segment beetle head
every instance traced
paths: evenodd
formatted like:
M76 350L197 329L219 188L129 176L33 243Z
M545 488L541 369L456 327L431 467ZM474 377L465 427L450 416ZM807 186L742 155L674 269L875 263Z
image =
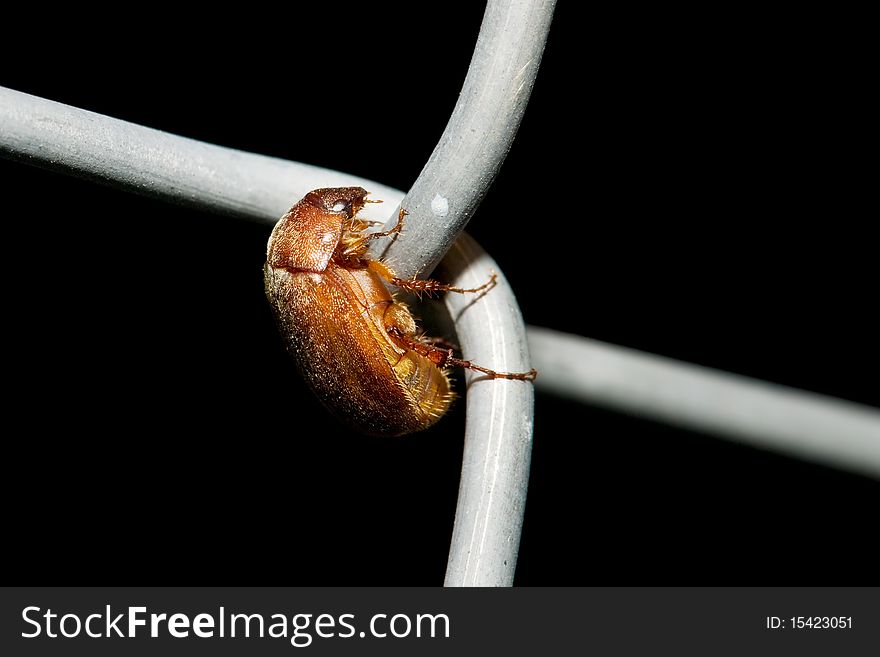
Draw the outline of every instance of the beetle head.
M347 226L351 220L364 205L368 192L361 187L318 188L308 193L281 218L273 230L268 247L267 259L270 266L302 271L324 272Z
M323 211L336 213L343 212L349 218L354 217L364 206L368 192L360 187L341 187L337 188L324 188L311 191L303 198L303 202L307 203Z

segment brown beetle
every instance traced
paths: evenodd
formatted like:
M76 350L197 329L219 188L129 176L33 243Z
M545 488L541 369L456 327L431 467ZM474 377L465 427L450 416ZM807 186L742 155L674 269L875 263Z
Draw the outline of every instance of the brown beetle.
M312 190L278 221L269 240L264 272L266 293L289 352L294 356L306 381L328 409L352 427L369 434L394 436L421 430L430 426L446 412L454 396L444 367L454 365L472 368L498 379L533 380L537 372L499 373L454 357L452 348L441 348L442 340L421 337L408 307L394 298L383 281L416 292L479 292L494 285L495 275L484 286L464 290L430 280L406 280L398 278L384 263L366 256L367 241L400 232L405 214L402 209L396 226L390 231L367 233L372 223L356 217L369 194L359 186Z

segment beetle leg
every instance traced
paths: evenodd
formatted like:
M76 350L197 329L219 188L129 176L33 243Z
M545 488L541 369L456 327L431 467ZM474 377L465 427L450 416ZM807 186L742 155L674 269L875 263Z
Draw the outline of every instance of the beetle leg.
M387 237L397 233L400 233L403 227L404 218L407 213L402 207L399 212L397 224L391 229L387 231L377 232L366 234L363 239L366 240Z
M471 293L477 293L493 288L497 281L497 274L493 272L487 282L475 288L464 289L456 287L430 279L423 280L417 279L401 279L386 265L379 261L370 261L367 267L386 281L395 286L413 292L418 295L442 292Z
M499 372L482 367L466 360L463 360L452 357L450 350L450 355L447 359L447 365L457 366L478 371L488 375L492 378L499 379L534 381L537 375L537 370L533 368L524 373L515 373Z
M383 225L383 222L368 220L359 218L355 218L351 220L351 226L350 230L355 233L360 233L371 227L375 226L379 226Z
M372 239L387 237L401 231L403 226L403 218L407 213L401 208L398 219L398 223L391 229L386 231L362 234L348 244L345 250L345 255L359 254L363 253L365 243ZM358 219L356 221L363 227L370 225L378 224L380 222L375 222ZM359 232L363 228L355 229Z
M389 335L411 350L425 357L439 367L457 366L475 370L483 373L493 378L529 381L534 380L538 372L534 369L524 373L518 373L498 372L475 364L470 361L455 358L452 349L443 349L427 342L432 338L420 339L412 335L407 335L396 326L392 326L387 329Z
M426 344L440 347L447 350L460 351L459 346L441 337L423 336L419 336L419 340Z
M496 285L497 281L497 274L493 272L487 282L475 288L459 288L430 279L421 280L417 279L403 279L393 276L387 279L389 283L396 286L419 294L423 293L430 294L437 292L476 293L490 289Z
M442 349L429 344L410 333L406 333L397 326L391 326L387 328L388 334L403 346L425 357L440 368L444 367L452 354L452 349Z

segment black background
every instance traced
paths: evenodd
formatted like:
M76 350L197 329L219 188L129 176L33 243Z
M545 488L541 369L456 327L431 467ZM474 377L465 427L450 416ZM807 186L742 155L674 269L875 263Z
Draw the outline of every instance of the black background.
M463 404L427 433L397 440L368 439L340 428L310 395L283 352L261 290L267 228L176 207L0 160L5 236L7 367L4 542L21 583L280 584L440 584L451 533L460 466ZM858 72L859 44L846 39L847 21L839 17L776 15L746 8L705 13L582 10L564 2L558 9L534 94L512 152L469 230L496 259L514 287L528 322L877 406L876 240L870 235L876 212L860 157L864 121ZM483 11L479 4L419 10L388 5L352 10L326 5L287 17L252 5L187 22L180 14L144 7L85 31L92 17L51 14L40 28L9 20L0 84L188 137L347 171L405 190L414 181L443 129L464 77ZM521 585L628 584L876 584L876 481L538 394L531 484L516 583Z

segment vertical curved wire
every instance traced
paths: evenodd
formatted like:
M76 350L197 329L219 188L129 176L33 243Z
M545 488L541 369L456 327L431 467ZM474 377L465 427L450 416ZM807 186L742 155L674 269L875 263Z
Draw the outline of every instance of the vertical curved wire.
M518 554L528 483L532 448L534 389L530 382L489 379L480 373L468 371L466 375L467 387L466 435L457 509L445 579L445 586L512 586ZM479 298L448 294L445 303L454 321L462 352L492 366L502 363L507 371L528 371L530 363L525 326L512 290L489 255L467 234L462 234L442 262L439 271L444 280L451 280L457 286L470 288L485 282L490 270L498 273L500 283Z
M447 252L446 269L458 286L473 287L486 281L490 271L498 268L473 241L463 237L462 231L486 193L508 153L528 102L541 60L555 5L555 0L489 0L472 60L456 106L434 151L401 205L410 214L404 231L389 245L373 244L373 257L382 257L402 278L428 275ZM446 586L510 586L513 582L528 482L533 424L533 393L531 384L520 381L480 381L469 373L464 458L455 523L445 579ZM453 316L464 357L499 371L527 371L530 367L525 331L515 297L501 276L498 285L477 304L450 294L445 302Z
M391 245L374 243L371 252L375 258L381 256L401 277L424 277L432 271L462 231L487 192L510 149L528 103L542 57L556 0L489 0L469 69L458 99L445 129L431 156L402 202L409 215L406 229ZM396 221L397 211L390 215L385 228L390 229ZM420 79L412 84L424 84Z

